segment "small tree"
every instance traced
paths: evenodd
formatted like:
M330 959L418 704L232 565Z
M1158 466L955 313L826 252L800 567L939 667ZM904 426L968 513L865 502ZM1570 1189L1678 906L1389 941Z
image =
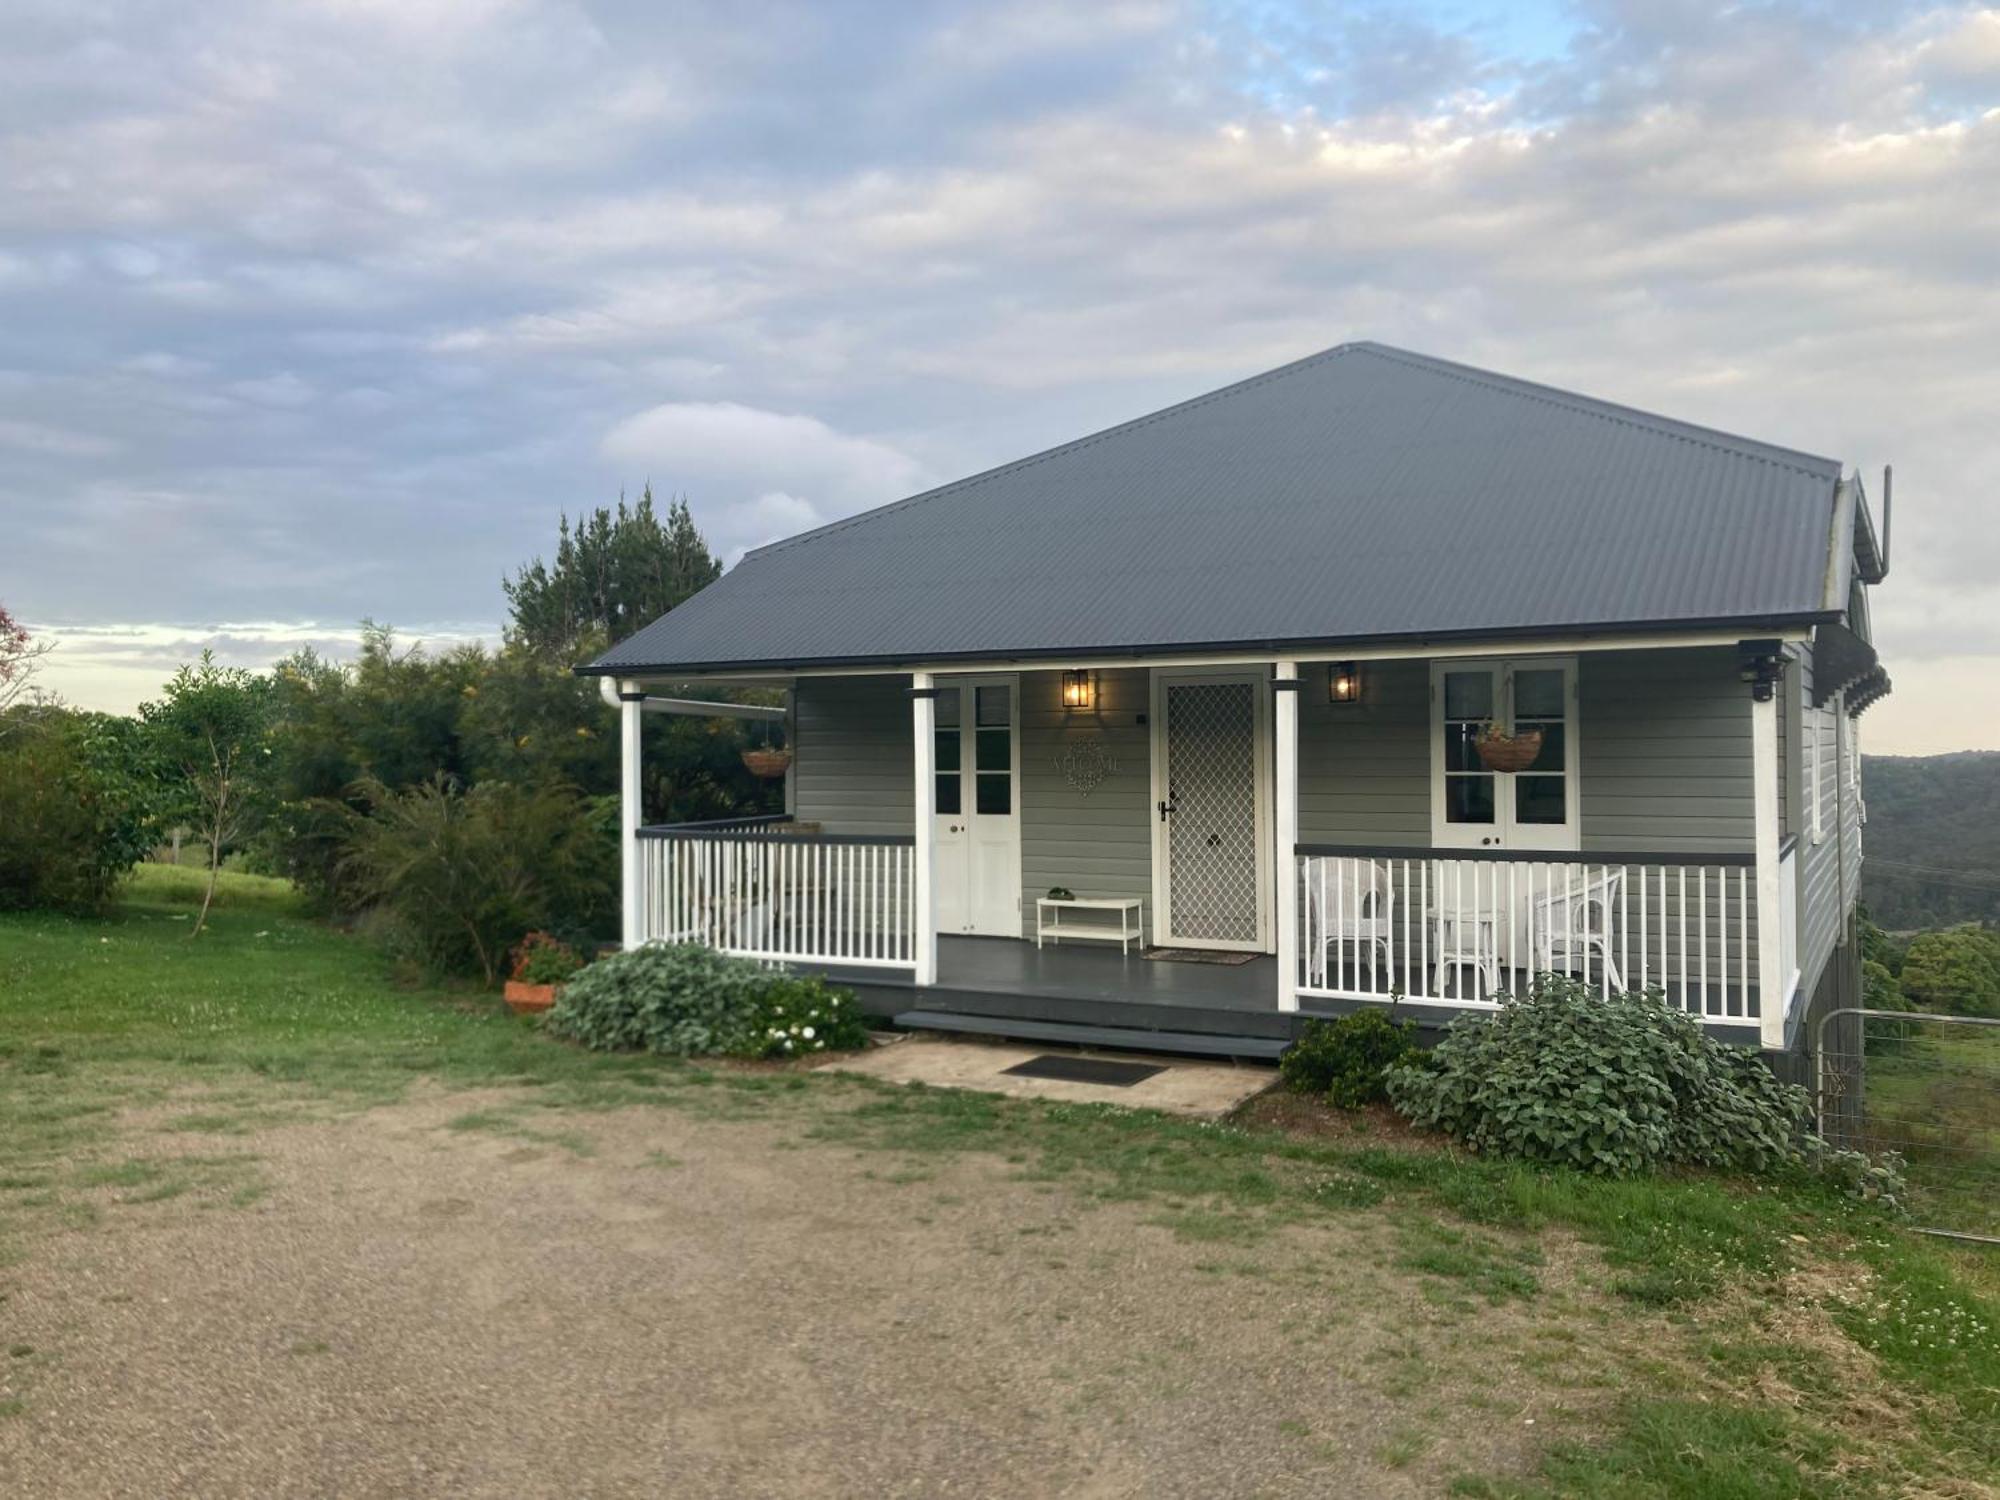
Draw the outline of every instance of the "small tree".
M54 642L37 640L13 618L4 605L0 605L0 714L28 691L31 682L43 659L54 647Z
M201 934L214 896L223 849L246 831L258 801L268 744L271 698L269 681L244 670L217 666L211 652L205 650L198 665L182 667L166 686L164 699L140 706L140 717L149 727L168 800L177 816L194 828L206 846L208 873L201 907L190 936Z
M685 499L673 500L664 519L656 515L650 485L634 507L620 499L615 511L601 507L572 523L563 515L553 564L537 559L502 584L510 607L509 640L539 655L572 664L569 659L625 638L718 578L722 571L693 522Z

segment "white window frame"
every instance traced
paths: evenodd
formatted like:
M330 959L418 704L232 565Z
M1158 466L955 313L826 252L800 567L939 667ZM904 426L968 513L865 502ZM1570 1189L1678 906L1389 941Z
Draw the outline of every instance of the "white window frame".
M1825 716L1824 709L1807 705L1801 716L1801 752L1804 759L1807 825L1810 842L1815 845L1824 842L1825 830L1822 809L1822 782L1820 738Z
M1433 848L1485 847L1558 853L1580 851L1582 823L1580 791L1579 675L1578 657L1545 657L1437 659L1431 663L1431 815ZM1464 830L1471 825L1451 825L1446 821L1444 678L1449 671L1493 669L1497 674L1496 711L1505 724L1513 725L1513 681L1516 670L1562 670L1565 680L1565 790L1566 822L1560 825L1516 824L1511 794L1511 777L1496 775L1495 818L1490 836L1475 842Z

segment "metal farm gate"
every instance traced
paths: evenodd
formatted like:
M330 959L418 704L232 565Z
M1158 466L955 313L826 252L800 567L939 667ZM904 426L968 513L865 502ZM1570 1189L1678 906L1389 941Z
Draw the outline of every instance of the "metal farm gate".
M1817 1024L1811 1083L1821 1132L1834 1145L1876 1153L1893 1150L1906 1160L1907 1201L1915 1227L1928 1234L2000 1244L2000 1019L1845 1007L1828 1012Z

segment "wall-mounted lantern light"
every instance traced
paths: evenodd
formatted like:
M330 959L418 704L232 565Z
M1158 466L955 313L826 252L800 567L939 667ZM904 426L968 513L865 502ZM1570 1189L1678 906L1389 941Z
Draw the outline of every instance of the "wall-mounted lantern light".
M1352 704L1360 701L1362 682L1356 662L1351 661L1340 661L1332 664L1329 669L1328 682L1328 702L1335 704Z
M1067 710L1091 709L1095 703L1095 683L1092 675L1087 669L1065 670L1062 674L1062 705Z

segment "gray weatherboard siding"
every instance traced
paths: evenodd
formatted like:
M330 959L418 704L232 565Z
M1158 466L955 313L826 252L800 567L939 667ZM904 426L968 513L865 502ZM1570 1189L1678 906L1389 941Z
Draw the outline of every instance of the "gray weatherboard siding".
M794 687L794 812L799 821L819 823L827 833L907 836L914 832L914 763L913 724L908 676L801 678Z
M1730 650L1587 653L1578 661L1582 852L1747 853L1754 847L1749 698ZM1020 674L1022 934L1033 936L1035 899L1057 884L1087 896L1136 896L1145 900L1148 937L1152 929L1150 731L1148 673L1142 668L1097 672L1098 707L1088 713L1062 710L1057 672ZM1422 848L1430 846L1430 666L1422 660L1364 664L1365 700L1349 707L1326 702L1323 665L1306 666L1300 705L1300 841ZM913 829L913 760L906 675L800 679L796 686L795 814L834 833L909 834ZM1118 770L1087 796L1067 784L1058 765L1067 743L1095 738L1116 758ZM1714 951L1738 952L1737 913L1712 913ZM1836 897L1828 895L1813 941L1837 928Z
M1096 672L1097 703L1094 711L1065 711L1060 704L1060 674L1051 671L1021 674L1022 745L1021 749L1022 881L1023 934L1032 938L1035 927L1035 901L1053 886L1064 886L1082 897L1139 897L1145 902L1145 933L1150 941L1154 919L1151 880L1152 809L1149 726L1139 721L1149 713L1149 678L1146 669L1121 669ZM1095 739L1115 758L1118 770L1086 795L1068 784L1058 764L1068 744Z

